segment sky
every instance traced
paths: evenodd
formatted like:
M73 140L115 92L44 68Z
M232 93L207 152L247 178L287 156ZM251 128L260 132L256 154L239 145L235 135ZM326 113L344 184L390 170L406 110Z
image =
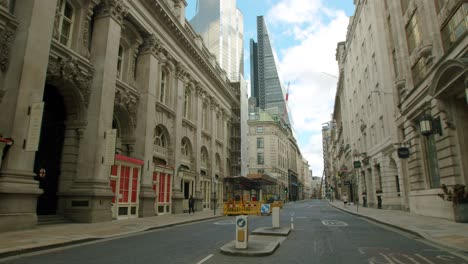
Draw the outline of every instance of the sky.
M322 124L330 121L332 115L338 75L338 65L335 59L337 43L345 40L349 18L354 12L353 0L237 0L237 6L244 15L244 75L246 80L250 80L250 62L249 39L257 41L256 28L256 16L264 16L273 46L278 59L279 73L285 88L289 82L288 104L291 110L294 122L294 127L301 152L308 162L314 176L323 176ZM186 16L189 21L195 14L196 0L187 0Z

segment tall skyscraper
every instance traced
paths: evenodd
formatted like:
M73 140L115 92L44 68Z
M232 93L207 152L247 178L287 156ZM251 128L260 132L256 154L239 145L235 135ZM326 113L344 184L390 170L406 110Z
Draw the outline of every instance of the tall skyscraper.
M198 0L195 16L189 21L196 32L202 36L207 47L216 57L221 68L225 70L229 79L235 82L239 81L243 73L244 68L243 61L243 15L236 7L236 0Z
M278 72L278 66L276 56L269 37L269 33L265 22L263 16L257 16L257 42L251 39L250 44L251 81L251 92L250 107L258 107L258 108L266 111L284 121L287 125L291 125L292 121L286 101L286 90L284 87Z

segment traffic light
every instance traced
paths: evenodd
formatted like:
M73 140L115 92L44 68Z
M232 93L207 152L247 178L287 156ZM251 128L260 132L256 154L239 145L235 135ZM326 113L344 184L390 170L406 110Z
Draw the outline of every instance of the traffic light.
M286 193L288 192L288 188L286 186L284 189L285 194Z

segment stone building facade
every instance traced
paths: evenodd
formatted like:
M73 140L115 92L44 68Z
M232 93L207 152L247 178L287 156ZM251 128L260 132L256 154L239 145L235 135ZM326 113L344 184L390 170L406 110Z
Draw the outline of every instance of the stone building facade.
M365 197L368 206L406 210L420 214L450 219L455 219L452 204L440 198L442 184L449 186L468 183L467 164L468 150L467 137L464 131L468 123L467 114L468 60L468 2L444 0L428 1L409 0L393 1L377 1L355 0L356 10L349 24L346 41L338 44L337 59L340 70L333 119L325 128L324 141L328 143L326 156L328 160L327 183L332 186L354 186L355 197L362 203ZM425 119L438 128L426 132L422 124ZM398 155L397 149L407 148L410 153L408 158Z
M276 185L268 187L264 196L266 200L271 194L276 196L280 199L286 201L302 199L306 198L303 194L304 190L310 190L310 180L308 183L305 179L309 171L309 165L302 155L291 130L276 119L268 112L260 110L251 114L248 122L249 128L248 139L249 137L249 174L264 173L276 180Z
M233 113L234 108L239 109L239 91L232 86L219 66L185 19L185 0L179 0L45 0L13 1L0 1L1 50L0 93L0 133L16 142L5 153L0 170L0 231L34 227L40 214L58 214L77 222L96 222L122 218L154 216L158 214L183 212L187 206L187 199L191 195L195 196L197 209L212 207L212 198L223 200L223 179L230 171L231 157L231 118L239 119Z

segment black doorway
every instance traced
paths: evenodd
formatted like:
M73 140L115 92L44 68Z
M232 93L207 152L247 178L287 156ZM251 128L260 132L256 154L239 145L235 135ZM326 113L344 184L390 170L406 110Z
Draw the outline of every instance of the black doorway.
M35 179L39 181L39 187L44 191L38 198L36 211L38 215L47 215L56 214L58 197L57 199L58 182L60 173L61 158L63 146L65 127L64 123L66 115L63 99L54 86L46 85L43 98L44 106L43 117L38 151L36 152L34 168L36 175ZM45 176L39 176L40 169L45 169Z

